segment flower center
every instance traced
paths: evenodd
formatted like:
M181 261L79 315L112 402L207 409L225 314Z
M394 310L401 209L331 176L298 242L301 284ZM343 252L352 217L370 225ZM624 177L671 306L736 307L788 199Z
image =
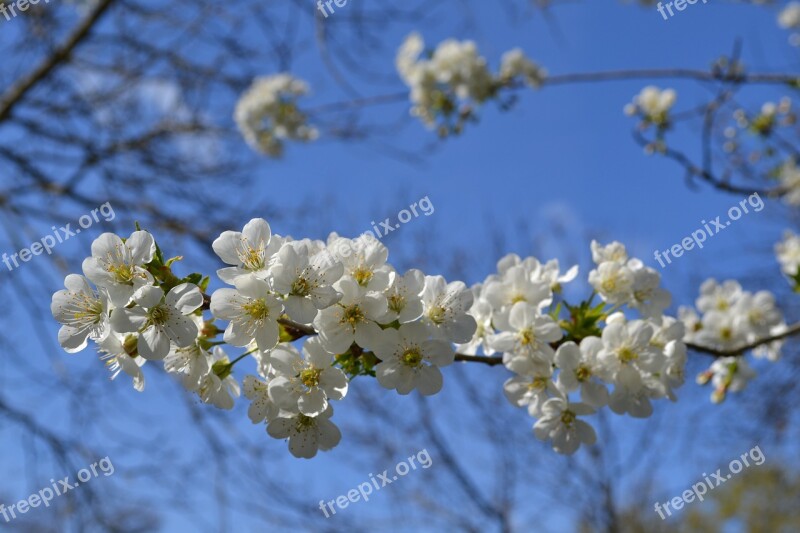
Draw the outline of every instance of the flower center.
M415 368L421 366L423 358L421 351L417 348L410 348L405 350L401 356L401 361L406 365L410 367Z
M393 294L388 297L388 305L389 309L399 314L404 308L406 304L406 298L399 294Z
M528 388L531 390L544 390L546 387L549 380L548 378L540 377L535 377L529 385Z
M580 365L575 371L576 378L579 382L583 382L587 381L591 377L592 373L590 369L584 365Z
M440 306L436 306L430 310L428 315L430 319L433 323L438 325L443 323L445 320L447 311L444 307Z
M149 316L151 324L156 325L162 325L166 323L169 318L170 314L169 310L166 306L162 305L158 305L150 310Z
M345 308L341 319L339 323L348 323L351 327L355 327L359 323L365 320L365 316L359 305L352 305Z
M733 335L731 328L727 327L723 327L720 331L720 338L723 340L727 341L732 339Z
M638 359L638 354L629 347L624 347L619 349L618 356L620 361L625 364L629 363Z
M757 324L762 322L763 320L763 314L760 310L756 309L749 311L748 317L751 323L755 323Z
M299 414L297 418L296 425L296 430L300 432L304 432L311 428L315 425L315 418L311 417L301 414Z
M361 266L353 271L352 275L355 280L358 284L362 286L366 286L373 277L373 272L369 269L365 267Z
M565 409L561 415L561 420L563 424L569 427L575 422L576 416L574 412Z
M320 369L310 368L304 370L300 372L299 377L300 381L307 387L310 388L318 386L320 377L322 371Z
M520 344L524 346L531 345L535 343L535 333L529 328L520 331L519 335L520 339Z
M263 321L269 317L270 311L264 299L257 299L259 300L254 300L242 306L245 313L255 320Z
M260 246L256 249L250 246L246 246L246 248L238 253L239 258L246 270L259 270L264 268L264 251L263 246Z
M601 286L604 292L611 292L615 290L617 285L616 281L614 278L610 278L603 281L603 282Z
M512 305L519 302L527 302L526 297L520 294L518 294L514 296L513 296L511 300Z
M644 290L634 291L633 295L635 300L640 302L644 302L646 300L650 297L650 290L642 289Z
M135 274L133 265L122 263L112 264L107 267L107 271L113 275L116 282L120 284L124 284L128 285L132 284Z
M98 299L84 297L80 297L80 301L75 302L77 309L73 314L74 321L80 324L90 323L95 324L101 322L103 313L103 307L101 301Z
M130 357L134 357L138 356L138 337L130 334L128 334L125 338L122 344L124 350L126 354Z
M309 294L311 289L311 285L309 281L304 277L298 277L293 283L291 287L291 294L298 296L305 296Z

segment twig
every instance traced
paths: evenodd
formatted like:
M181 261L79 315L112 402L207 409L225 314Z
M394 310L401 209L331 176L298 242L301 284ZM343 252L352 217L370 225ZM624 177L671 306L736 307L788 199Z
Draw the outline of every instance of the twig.
M34 70L10 88L0 100L0 122L7 119L13 109L37 83L48 77L59 65L70 57L73 51L90 33L93 27L109 7L114 0L101 0L91 12L76 28L61 46L56 49L49 57Z

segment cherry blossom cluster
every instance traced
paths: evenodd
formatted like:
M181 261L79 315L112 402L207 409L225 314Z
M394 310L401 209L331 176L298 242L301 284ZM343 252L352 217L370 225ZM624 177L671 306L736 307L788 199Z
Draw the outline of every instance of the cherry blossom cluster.
M640 118L638 129L642 131L648 130L652 126L655 132L655 139L644 146L645 153L649 155L658 152L664 152L666 148L665 134L672 125L672 118L670 112L676 101L677 95L673 89L663 89L653 86L646 86L634 97L632 101L624 106L623 111L626 115Z
M778 15L778 23L780 27L790 30L796 30L800 29L800 2L795 1L791 1L782 9ZM789 41L791 44L796 46L800 45L800 33L794 31L790 36Z
M776 257L780 265L782 273L789 278L795 291L800 288L800 236L788 229L784 234L783 239L775 245L775 249Z
M543 264L533 257L522 259L512 253L499 261L498 272L472 288L476 300L470 312L479 324L473 341L459 347L460 353L475 354L479 348L484 354L502 353L503 364L515 375L504 384L505 394L512 404L524 408L535 418L534 433L541 440L551 440L555 452L573 454L581 444L593 444L596 438L595 430L582 418L608 406L614 413L647 418L653 411L651 400L663 398L675 399L673 389L683 384L686 348L682 341L684 331L681 322L662 314L670 302L670 295L660 287L660 274L637 259L629 258L625 247L616 241L604 247L593 241L592 252L596 266L587 277L595 291L589 299L572 306L563 299L562 285L575 279L579 270L574 266L561 275L559 263L554 260ZM627 317L623 311L635 313L635 317ZM600 303L593 301L599 295Z
M700 286L700 293L694 308L684 307L679 308L679 316L686 329L685 341L722 351L735 350L770 336L780 334L786 330L786 324L781 312L775 305L775 297L768 291L749 292L744 290L738 282L731 280L720 283L713 279L708 279ZM755 375L743 355L717 358L707 370L698 375L697 382L703 385L711 381L713 386L712 401L718 403L724 400L728 392L740 392ZM780 358L782 341L778 340L759 346L751 351L755 357L775 361Z
M773 102L765 102L758 112L749 112L741 107L733 112L733 124L724 130L725 139L723 149L735 165L761 165L759 172L775 178L779 184L784 202L790 205L800 205L800 172L797 168L794 151L788 148L783 139L787 135L795 134L797 123L797 114L792 108L792 100L785 96L777 104Z
M730 123L722 131L722 148L732 170L746 168L748 174L759 174L775 180L778 186L774 189L778 190L785 203L792 205L800 205L800 171L797 167L795 150L785 142L785 138L797 134L798 117L790 98L784 97L777 102L766 101L755 111L737 107L731 114Z
M625 105L623 110L626 115L631 116L637 116L641 118L643 127L647 127L653 125L660 129L665 129L670 125L669 112L676 102L677 96L676 92L672 89L663 89L653 86L647 86L642 89L639 94L634 97L631 103Z
M215 273L224 286L207 295L210 278L196 272L180 278L172 270L181 257L166 258L150 233L138 229L125 239L107 232L92 243L91 254L82 264L83 275L68 274L64 288L53 295L51 311L61 326L57 338L67 353L79 352L93 340L113 379L125 372L138 392L144 390L143 364L157 360L203 403L230 410L243 392L249 403L248 417L275 439L287 439L291 454L307 459L338 444L342 435L332 420L333 402L345 399L352 377L373 376L382 387L404 394L434 395L443 388L442 368L458 360L503 365L514 375L503 385L507 399L536 418L534 436L551 442L556 452L570 454L597 437L584 418L607 406L615 414L649 417L656 399L676 400L674 390L683 384L687 352L683 338L724 349L775 333L786 326L769 293L746 294L736 283L704 283L697 307L704 316L682 309L680 321L664 314L672 298L660 285L660 274L629 255L621 243L590 245L595 266L586 277L593 290L586 300L571 305L564 297L563 285L577 279L577 265L562 273L558 262L507 255L498 262L496 273L472 287L413 269L401 274L388 261L388 249L368 233L354 241L333 233L324 241L274 235L265 219L253 219L240 231L224 231L211 245L224 266ZM738 390L750 375L742 358L721 359L708 371L718 390ZM244 359L254 364L255 370L237 379L233 370ZM756 351L774 360L781 347L775 342ZM244 352L232 359L222 345Z
M345 398L349 378L359 375L374 375L382 386L406 395L415 390L424 395L437 394L444 384L440 367L450 365L456 356L453 344L470 341L477 326L467 311L473 304L473 293L461 282L448 283L440 276L425 276L419 269L400 274L387 262L389 250L376 239L349 240L332 233L327 242L274 236L266 220L252 219L241 232L227 231L214 241L213 249L226 266L216 273L227 286L205 297L209 279L196 274L177 279L171 265L180 258L165 260L151 234L138 230L126 239L106 232L92 244L92 256L83 261L83 275L71 274L65 279L65 289L53 294L52 313L61 326L58 339L65 351L72 353L83 350L92 339L115 378L121 371L132 377L135 389L144 390L143 364L147 361L163 361L166 372L176 375L187 389L220 409L231 409L242 388L233 375L233 366L248 355L256 362L257 373L246 376L242 383L245 396L250 400L249 416L254 423L265 423L269 436L288 439L290 452L299 457L311 457L338 444L341 435L332 421L331 401ZM232 361L220 345L226 344L246 352ZM228 322L224 328L217 328L217 321Z
M627 116L640 118L639 128L646 131L651 125L655 127L657 140L645 147L645 152L650 153L664 148L664 134L671 125L669 113L678 97L674 89L661 89L650 84L633 97L633 101L625 105L623 111Z
M307 142L318 138L318 131L307 123L307 116L297 108L297 100L308 93L308 86L304 81L297 79L286 73L256 78L251 85L242 95L237 103L234 113L235 122L246 141L253 149L271 157L280 157L283 153L285 140L291 140Z
M442 136L460 132L467 121L474 120L476 109L489 100L499 97L500 89L519 83L535 88L541 85L546 76L546 71L527 58L520 49L513 49L503 54L499 74L492 74L485 59L479 55L476 44L472 41L461 41L449 39L442 42L425 58L421 57L425 51L425 44L419 33L411 33L399 48L396 58L396 68L402 79L410 89L410 99L413 105L411 112L430 128L436 127Z

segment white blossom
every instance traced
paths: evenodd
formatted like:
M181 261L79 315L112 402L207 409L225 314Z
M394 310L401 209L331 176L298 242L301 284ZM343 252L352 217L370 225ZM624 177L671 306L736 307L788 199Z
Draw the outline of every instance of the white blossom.
M212 248L224 263L232 266L221 269L217 271L218 276L227 284L234 285L238 278L247 275L252 275L261 279L266 279L269 274L268 268L271 260L281 247L280 239L273 237L269 224L264 219L252 219L246 224L241 232L231 231L224 231L212 244Z
M341 296L333 286L342 276L345 267L339 262L327 265L322 262L309 260L308 248L290 243L285 243L281 248L271 269L273 290L285 297L283 302L289 318L301 324L310 324L317 315L318 310L329 307L338 301Z
M630 302L633 295L634 274L631 269L625 265L612 261L607 261L599 264L597 268L593 270L589 273L589 282L602 299L611 304L617 304L622 305Z
M100 353L100 358L105 364L107 368L111 373L111 379L115 380L122 371L132 378L134 389L141 392L145 389L145 379L141 367L147 362L144 358L129 354L125 346L131 346L135 351L137 339L134 334L123 335L113 332L105 338L98 341L98 349Z
M586 337L579 346L572 342L566 342L557 349L554 359L556 365L559 369L558 380L559 388L566 392L580 391L581 401L595 408L603 407L608 403L609 397L607 388L599 378L604 373L604 369L599 360L598 356L603 347L601 339L597 337Z
M329 420L333 413L332 407L328 406L327 410L316 417L309 417L301 413L294 414L282 412L280 416L269 421L267 427L267 433L272 437L278 439L288 439L288 447L293 456L300 458L313 458L319 450L325 451L337 446L341 439L341 433L337 426Z
M59 344L69 353L74 353L82 350L87 346L88 338L100 343L107 337L111 331L109 324L109 303L105 292L93 289L85 277L75 274L69 274L65 279L65 290L60 290L52 295L51 312L56 321L62 324L58 334Z
M352 240L334 235L329 238L328 247L335 259L344 265L344 275L350 277L359 285L370 291L384 291L392 284L395 274L393 268L386 263L388 256L388 250L379 240L372 238L363 238Z
M540 416L543 404L552 396L558 394L558 389L552 379L553 369L549 367L529 367L526 374L518 375L507 380L503 386L505 395L509 402L518 407L526 407L530 415L534 417Z
M155 241L149 233L144 231L137 231L124 241L118 236L112 233L103 233L91 244L92 256L85 259L82 266L85 276L98 287L106 290L114 306L123 307L128 304L136 291L144 286L151 285L154 281L152 276L143 266L152 261L156 250Z
M777 259L781 267L782 272L787 276L792 277L797 276L800 271L800 237L789 229L784 233L782 241L775 245L775 251Z
M534 271L521 264L510 267L501 278L487 283L483 288L482 295L494 308L502 311L509 308L518 302L524 302L538 309L545 307L552 302L552 291L550 281L533 280ZM540 267L536 262L536 268Z
M422 324L418 322L401 325L399 329L387 329L381 332L380 340L373 349L382 362L375 367L376 377L382 386L389 389L396 389L399 394L405 395L416 389L423 395L435 394L441 390L443 379L439 367L451 364L455 355L450 343L439 339L430 339L430 331Z
M794 158L790 158L782 164L778 170L777 176L780 183L781 188L785 190L782 198L784 202L792 206L796 206L800 205L800 170L797 166Z
M455 343L465 343L471 339L477 327L475 319L467 313L473 303L474 296L470 289L461 281L452 282L448 284L443 276L426 276L422 297L423 303L423 323L429 326L430 330L435 337Z
M552 365L555 353L550 343L560 340L563 334L557 323L550 317L542 314L534 307L524 302L518 302L509 310L498 315L495 320L495 324L500 332L493 337L490 342L493 348L500 352L504 352L503 361L508 369L518 374L529 375Z
M542 407L542 415L533 427L536 438L543 440L551 439L555 451L562 454L574 454L581 444L592 445L596 442L596 433L590 425L577 417L593 414L595 410L588 405L581 403L572 403L562 397L554 397L546 401Z
M280 408L269 398L269 388L268 383L252 375L247 375L243 382L243 389L245 397L251 401L250 407L248 409L248 416L254 424L275 419L280 414Z
M637 259L633 259L628 262L627 267L632 271L633 277L631 289L631 297L628 303L633 308L638 309L643 317L660 317L671 302L671 296L667 291L660 287L661 277L659 273L652 268L645 266Z
M282 345L272 351L270 358L275 377L269 381L269 397L279 407L288 411L299 412L308 416L318 416L327 409L329 400L340 400L346 396L349 381L343 371L333 366L332 354L324 350L318 338L311 338L304 344L302 357L294 347Z
M368 290L349 277L344 277L335 286L342 294L342 298L338 303L319 312L314 321L314 326L319 333L322 343L326 350L332 353L339 354L346 352L354 342L363 348L369 348L379 339L381 329L376 322L385 315L388 308L386 297L381 294Z
M385 292L387 299L387 312L381 320L382 323L390 323L396 320L401 324L411 322L420 318L423 312L422 293L425 286L425 276L420 270L411 269L402 276L395 276L391 285Z
M213 359L211 353L204 347L202 338L198 337L195 342L183 348L173 344L169 353L164 359L164 367L167 372L179 376L184 387L190 391L197 391L200 385L200 380L210 371ZM200 331L204 326L203 319L199 316L192 316Z
M212 353L212 364L210 370L201 379L197 392L203 402L211 404L220 409L229 410L233 408L234 404L234 400L240 396L240 388L238 383L230 373L230 359L221 347L215 346Z
M278 320L285 308L279 299L270 293L267 282L252 276L244 276L236 278L235 289L222 288L214 292L211 298L210 308L215 317L229 321L223 339L234 346L246 346L255 340L259 349L266 352L277 345L279 338Z
M186 347L194 343L198 335L198 326L189 316L203 304L203 297L198 287L190 283L183 283L173 288L165 295L161 288L153 286L142 287L132 297L136 305L132 308L116 308L111 315L111 323L115 331L122 333L131 332L139 333L137 348L139 355L147 359L162 360L168 355L172 342L179 347Z
M606 262L614 262L623 265L627 263L628 259L628 255L625 246L617 241L614 241L606 245L601 245L598 241L593 240L590 245L592 255L592 259L595 264L599 265Z
M472 338L469 342L457 345L457 349L459 353L470 355L476 355L479 349L486 355L491 355L495 353L490 341L494 334L494 329L492 325L493 311L491 304L481 298L481 286L477 285L472 287L474 302L468 313L471 316L476 320L477 328Z

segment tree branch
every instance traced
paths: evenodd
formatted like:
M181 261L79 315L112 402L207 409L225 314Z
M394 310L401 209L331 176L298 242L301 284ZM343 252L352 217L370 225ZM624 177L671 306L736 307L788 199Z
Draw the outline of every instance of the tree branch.
M741 355L748 351L763 345L789 337L800 333L800 322L789 327L781 333L775 334L732 349L725 350L721 350L706 346L690 343L686 343L688 348L697 352L719 358L737 356Z
M7 119L14 107L23 99L25 95L41 81L48 77L56 68L70 57L74 49L88 36L94 26L114 0L100 0L97 5L87 17L79 24L62 45L55 50L50 56L33 71L9 88L0 100L0 122Z
M655 79L687 79L705 82L724 82L739 85L743 84L790 85L800 82L800 75L773 73L732 74L720 71L710 71L679 68L672 69L640 69L561 74L557 75L549 75L542 80L542 87L554 85L565 85L581 83ZM306 109L309 115L332 111L342 111L351 109L398 102L408 101L409 95L408 91L358 98L346 101L335 102ZM507 87L512 89L527 88L521 84Z

